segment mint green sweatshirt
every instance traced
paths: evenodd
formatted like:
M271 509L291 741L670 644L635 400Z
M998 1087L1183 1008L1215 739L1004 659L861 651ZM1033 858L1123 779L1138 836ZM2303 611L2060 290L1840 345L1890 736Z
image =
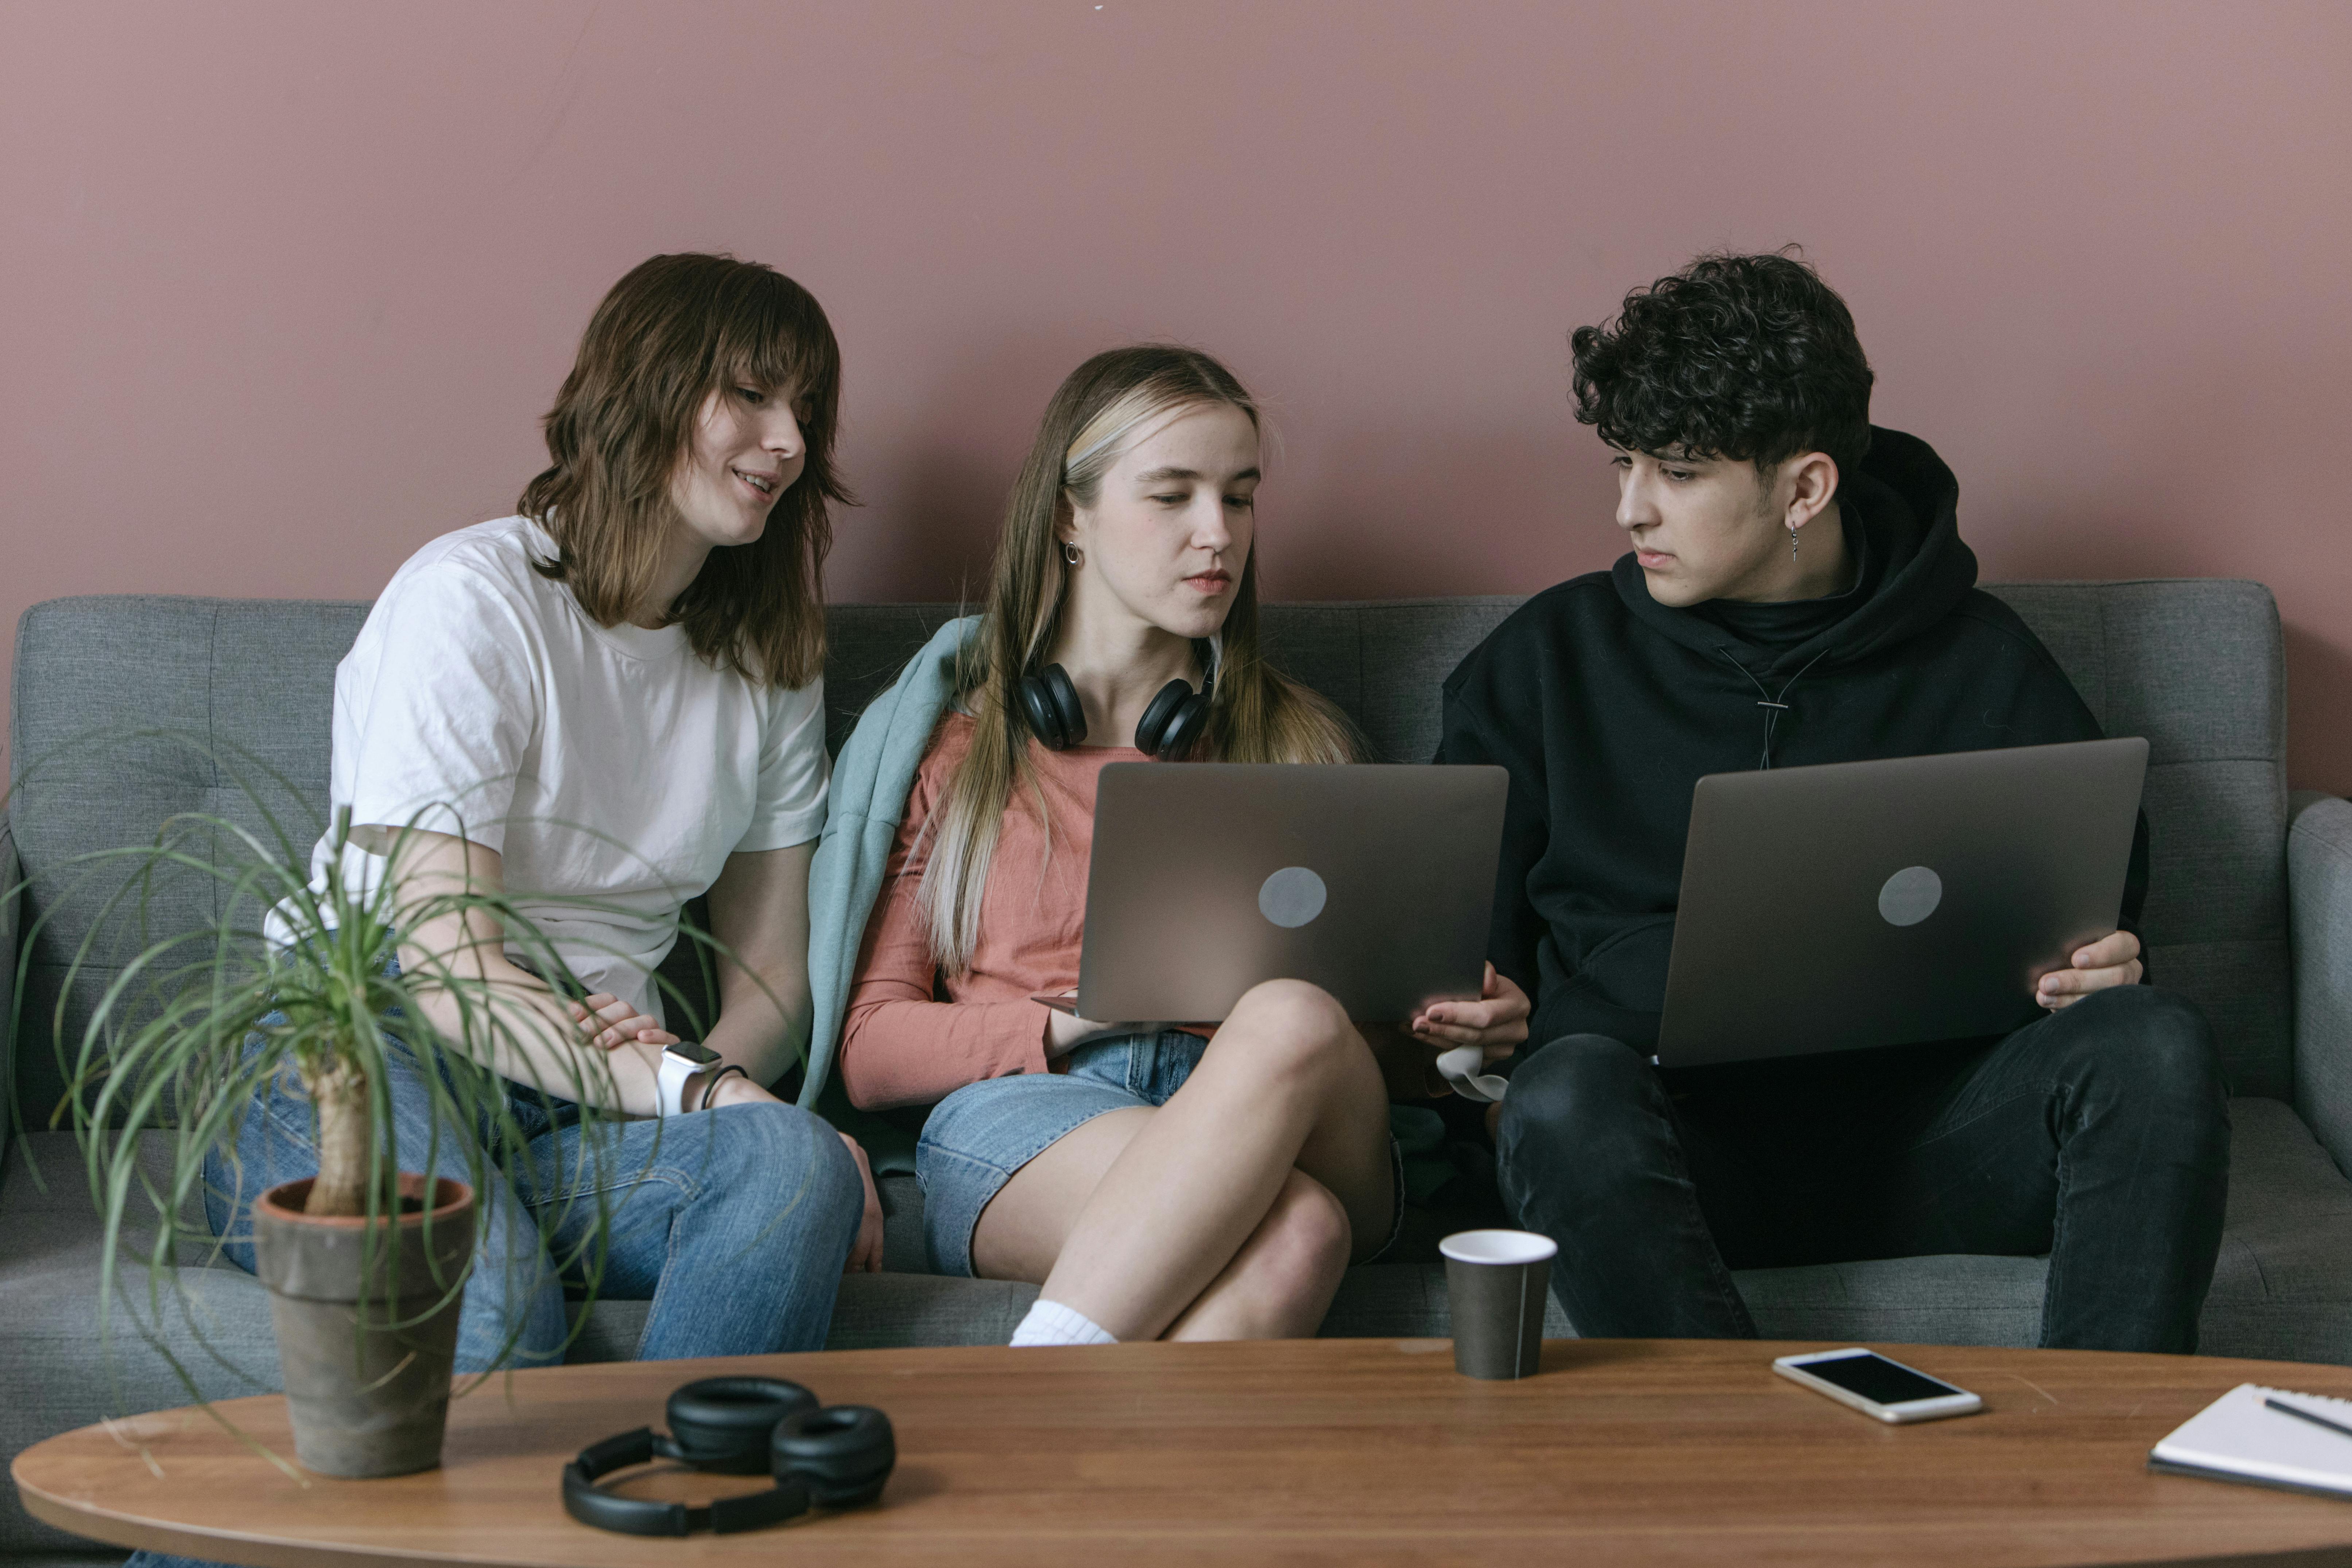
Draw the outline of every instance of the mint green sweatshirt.
M811 936L807 968L814 1012L808 1065L799 1101L859 1138L877 1170L912 1171L913 1140L903 1130L855 1110L832 1080L832 1070L865 929L882 887L889 856L929 741L951 698L954 659L982 619L971 616L950 622L907 664L892 685L868 706L835 761L830 789L827 818L811 867L808 895Z

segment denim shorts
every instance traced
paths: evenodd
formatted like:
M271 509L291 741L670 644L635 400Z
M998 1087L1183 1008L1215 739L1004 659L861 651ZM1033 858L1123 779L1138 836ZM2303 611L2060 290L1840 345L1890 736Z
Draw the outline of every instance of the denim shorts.
M1078 1126L1112 1110L1161 1106L1184 1085L1209 1043L1199 1036L1173 1029L1110 1037L1079 1046L1068 1055L1066 1073L1034 1073L984 1079L959 1089L932 1109L924 1125L917 1151L917 1175L924 1194L926 1244L933 1270L946 1276L972 1277L972 1236L982 1211L1014 1173ZM1395 1207L1381 1253L1393 1245L1403 1216L1402 1160L1392 1136L1391 1145Z

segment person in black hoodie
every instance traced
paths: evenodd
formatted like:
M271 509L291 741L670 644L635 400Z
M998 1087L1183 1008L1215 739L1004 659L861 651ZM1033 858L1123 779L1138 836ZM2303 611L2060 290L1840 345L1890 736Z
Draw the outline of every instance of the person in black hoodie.
M1585 1336L1754 1337L1730 1269L1930 1254L2050 1254L2042 1344L2189 1352L2219 1245L2228 1169L2225 1095L2207 1021L2189 1001L2145 984L2136 925L2147 865L2143 817L2120 931L2075 952L2005 1036L1677 1070L1652 1067L1694 784L1708 773L2087 740L2100 729L2049 653L2012 610L1976 587L1976 559L1957 531L1955 476L1925 441L1867 423L1872 374L1843 301L1800 260L1773 255L1711 257L1626 298L1617 321L1573 333L1575 414L1612 447L1632 554L1534 596L1465 659L1445 683L1440 762L1501 764L1511 774L1490 956L1534 1001L1527 1045L1499 1065L1508 1093L1489 1113L1500 1190L1520 1224L1559 1243L1554 1288Z

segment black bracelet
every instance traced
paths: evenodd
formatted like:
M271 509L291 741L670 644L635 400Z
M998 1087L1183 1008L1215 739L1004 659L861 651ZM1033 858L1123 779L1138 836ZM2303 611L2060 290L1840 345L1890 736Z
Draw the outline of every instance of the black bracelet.
M719 1083L730 1075L742 1076L750 1082L750 1078L747 1070L738 1065L729 1064L719 1068L705 1084L696 1110L706 1110L711 1108L710 1104L711 1097Z

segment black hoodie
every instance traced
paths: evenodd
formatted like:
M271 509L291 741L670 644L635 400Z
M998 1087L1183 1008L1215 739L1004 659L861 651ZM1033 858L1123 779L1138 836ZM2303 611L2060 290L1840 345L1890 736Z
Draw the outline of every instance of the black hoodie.
M2010 607L1975 587L1978 563L1956 529L1956 478L1927 444L1900 432L1874 428L1868 458L1840 489L1842 516L1863 568L1851 593L1808 605L1663 606L1652 599L1633 556L1535 595L1466 658L1445 683L1439 762L1501 764L1511 774L1489 952L1534 1000L1528 1050L1570 1033L1597 1032L1647 1049L1656 1040L1694 786L1705 773L2096 739L2100 728L2045 647ZM2125 901L2125 926L2136 924L2145 882L2146 837L2143 818Z

